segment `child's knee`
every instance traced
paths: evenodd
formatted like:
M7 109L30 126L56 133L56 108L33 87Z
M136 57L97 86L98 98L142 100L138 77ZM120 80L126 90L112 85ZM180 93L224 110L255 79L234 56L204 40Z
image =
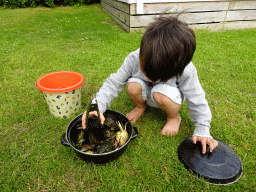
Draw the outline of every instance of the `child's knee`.
M181 92L178 88L174 87L164 84L157 84L152 88L151 95L153 92L153 95L155 102L160 104L164 104L168 103L168 105L172 104L174 105L178 105L178 106L182 104L184 99L184 98Z
M129 84L128 82L127 89L127 90L130 95L135 95L143 93L142 92L142 87L139 83L135 82L130 82Z
M176 103L173 101L168 97L163 94L162 94L158 92L154 92L153 95L155 101L158 106L168 106L172 108L177 108L178 111L181 105Z
M155 102L159 105L165 105L163 104L167 103L167 101L169 98L162 94L158 92L154 92L153 95Z

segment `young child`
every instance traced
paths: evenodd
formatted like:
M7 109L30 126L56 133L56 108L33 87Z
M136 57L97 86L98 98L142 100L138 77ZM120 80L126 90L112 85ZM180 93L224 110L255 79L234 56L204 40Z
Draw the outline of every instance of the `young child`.
M205 94L199 82L196 69L191 61L196 48L195 36L193 30L189 28L187 24L173 17L158 17L148 28L145 32L142 39L140 48L128 55L117 72L111 75L104 83L96 95L101 116L101 122L104 123L104 118L103 114L113 101L127 84L128 93L136 107L125 116L134 124L144 113L147 105L160 108L167 114L167 121L161 131L161 135L173 136L177 135L181 120L179 113L180 107L186 98L191 119L195 126L194 133L192 139L194 143L200 140L203 148L201 152L206 153L206 144L210 146L210 151L213 151L219 143L211 137L210 132L211 113L207 102L205 98ZM82 125L84 129L86 125L86 111L82 118ZM97 115L97 112L91 112L89 116Z

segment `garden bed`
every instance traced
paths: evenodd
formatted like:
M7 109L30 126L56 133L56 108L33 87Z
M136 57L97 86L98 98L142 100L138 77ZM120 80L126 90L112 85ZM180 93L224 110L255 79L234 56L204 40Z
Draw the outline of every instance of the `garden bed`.
M180 18L190 24L192 28L208 28L215 31L225 29L235 29L256 28L256 1L240 0L239 1L233 0L224 0L220 1L214 0L199 0L195 1L191 0L142 0L101 0L101 5L113 18L116 22L122 26L125 30L130 32L145 28L151 22L157 17L161 15L165 16L181 14Z

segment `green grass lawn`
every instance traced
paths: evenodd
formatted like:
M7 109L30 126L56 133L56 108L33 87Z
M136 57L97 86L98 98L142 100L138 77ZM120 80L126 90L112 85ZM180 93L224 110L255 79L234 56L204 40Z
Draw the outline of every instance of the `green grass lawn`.
M196 31L197 41L197 49L192 62L197 67L198 75L212 112L211 135L231 146L237 153L243 164L244 169L242 178L234 184L226 186L216 186L197 179L190 175L179 161L177 155L177 147L182 140L192 135L194 128L189 116L186 104L182 106L180 113L182 120L180 130L176 137L160 136L161 127L165 124L165 116L163 112L157 109L148 108L147 112L135 125L139 131L139 137L129 143L127 150L120 158L107 164L97 165L83 161L77 155L72 148L61 145L60 140L69 123L75 116L65 119L58 119L51 116L43 96L34 83L43 75L57 71L75 71L86 77L82 90L82 108L78 113L83 113L87 105L88 98L91 94L96 93L107 77L118 69L127 55L139 47L142 33L128 33L123 31L104 11L99 4L87 6L75 7L8 9L0 9L0 61L1 65L0 74L0 138L1 142L0 153L0 191L153 191L256 191L256 158L256 98L256 58L255 54L256 46L256 29L230 31L212 32L201 30ZM125 114L135 107L125 89L112 104L110 108Z

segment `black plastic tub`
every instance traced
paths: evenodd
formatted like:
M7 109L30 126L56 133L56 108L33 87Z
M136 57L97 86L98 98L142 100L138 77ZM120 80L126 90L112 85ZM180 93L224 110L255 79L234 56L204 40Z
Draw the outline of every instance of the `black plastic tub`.
M132 125L127 118L127 117L120 113L112 110L106 110L106 112L104 113L115 115L117 120L122 124L126 124L128 122L126 126L126 130L128 133L129 137L126 143L122 146L110 152L101 154L89 154L81 151L76 148L73 143L75 143L75 142L80 131L77 127L81 126L82 122L82 117L83 113L73 119L70 123L67 128L66 133L63 134L61 138L61 144L65 146L69 146L69 147L73 148L79 157L86 161L91 162L98 163L96 164L102 163L106 163L114 160L121 156L123 154L127 147L129 142L134 139L138 137L138 132L137 128L132 126Z

